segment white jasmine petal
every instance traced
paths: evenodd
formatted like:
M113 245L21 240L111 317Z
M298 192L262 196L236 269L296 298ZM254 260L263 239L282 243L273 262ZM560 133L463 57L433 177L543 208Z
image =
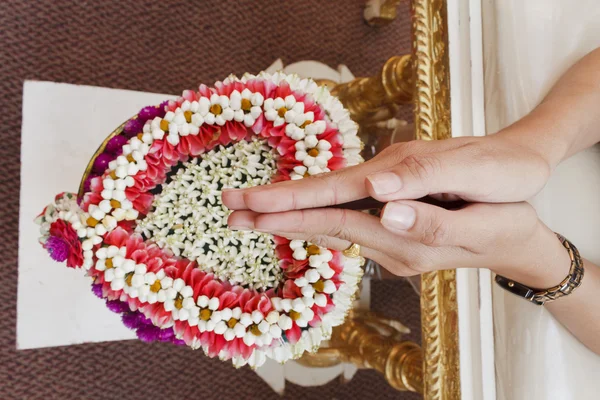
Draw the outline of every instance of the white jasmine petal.
M219 321L216 325L214 329L214 332L218 334L224 334L227 330L227 326L225 322L226 321Z
M253 334L249 332L245 334L243 338L244 343L248 346L253 346L256 340L256 336Z
M297 312L301 312L305 309L305 305L302 300L301 298L297 298L292 301L292 309Z
M271 325L269 329L269 333L271 334L274 339L278 339L281 337L282 333L282 329L277 325Z
M260 311L256 310L252 312L252 318L253 322L257 324L261 322L263 319L264 318L262 313Z
M323 292L329 294L333 293L336 291L336 287L332 280L326 280L324 283L324 287Z
M240 323L239 323L235 325L233 329L236 337L239 338L243 337L246 333L246 331L244 325Z
M263 333L268 332L270 326L268 322L264 320L262 320L258 325L258 329Z
M232 318L233 314L231 309L230 308L226 308L221 311L221 318L226 321L230 320Z
M207 307L209 302L209 298L207 296L203 295L202 295L197 298L197 305L201 308L205 308Z
M244 326L246 327L252 324L253 322L251 315L247 313L243 313L240 318L240 323Z
M219 306L219 299L217 298L211 298L209 301L208 305L209 309L214 310L216 310Z

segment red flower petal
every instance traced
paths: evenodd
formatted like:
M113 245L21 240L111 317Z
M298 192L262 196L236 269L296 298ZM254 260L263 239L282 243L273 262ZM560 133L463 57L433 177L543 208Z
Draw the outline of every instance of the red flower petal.
M287 338L290 343L293 344L297 343L301 336L301 330L295 322L294 322L291 329L285 331L286 335Z

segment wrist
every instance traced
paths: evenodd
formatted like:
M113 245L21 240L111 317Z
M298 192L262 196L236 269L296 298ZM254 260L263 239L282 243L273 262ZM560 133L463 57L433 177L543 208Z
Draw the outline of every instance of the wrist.
M509 257L512 261L508 264L501 265L492 270L498 274L532 288L541 289L552 287L560 283L569 273L571 261L568 253L554 232L553 232L540 221L536 230L530 239L514 247L513 257Z
M559 164L573 153L573 148L583 128L581 120L575 120L564 115L564 108L556 101L551 99L541 103L530 113L518 121L498 132L498 136L526 149L532 153L542 158L547 164L550 170L554 170Z

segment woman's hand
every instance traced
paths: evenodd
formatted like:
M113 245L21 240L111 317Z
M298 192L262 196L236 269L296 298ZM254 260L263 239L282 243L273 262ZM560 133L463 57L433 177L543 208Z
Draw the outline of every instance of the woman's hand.
M369 162L353 167L297 181L289 181L270 186L253 188L242 191L228 191L223 194L223 201L230 208L236 210L251 210L257 212L277 212L337 205L371 196L382 202L396 200L415 199L428 195L445 199L459 198L468 201L497 203L522 201L531 197L543 188L549 176L552 167L542 155L533 150L500 135L477 138L460 138L436 142L416 141L392 145Z
M499 273L524 283L535 282L536 287L553 286L560 282L568 272L570 263L566 252L554 234L538 220L536 213L528 203L500 204L471 204L462 209L452 211L416 201L395 201L387 204L383 211L381 219L358 211L330 208L297 210L263 214L247 210L233 212L229 218L229 225L234 229L250 229L295 239L302 239L326 247L342 250L354 243L361 244L362 255L377 262L394 274L408 276L439 269L485 266Z
M323 246L343 250L353 242L362 245L364 256L374 260L395 274L412 275L436 269L485 266L502 271L508 267L531 272L537 262L525 257L534 237L542 230L560 249L560 244L550 231L541 224L532 208L526 204L472 204L456 212L410 200L429 195L446 200L459 199L481 202L514 202L530 198L543 187L550 173L550 166L543 156L502 136L481 138L462 138L436 142L417 141L393 145L372 160L358 166L304 179L241 190L223 192L224 205L235 211L228 220L230 227L259 230L287 237L307 240ZM360 212L326 207L362 199L370 196L387 204L380 219Z

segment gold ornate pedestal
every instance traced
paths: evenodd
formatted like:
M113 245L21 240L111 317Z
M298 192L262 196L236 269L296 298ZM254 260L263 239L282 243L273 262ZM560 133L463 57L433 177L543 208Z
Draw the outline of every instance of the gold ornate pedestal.
M327 346L320 348L318 352L313 354L306 353L298 362L306 366L315 367L327 367L337 365L341 363L352 363L361 368L369 368L374 369L383 374L388 383L397 390L406 391L423 392L422 352L420 346L410 341L402 340L402 334L409 331L397 321L384 318L373 313L354 311L348 317L347 321L341 326L334 329L332 337Z
M395 116L400 105L410 103L413 98L414 85L411 61L411 55L391 57L376 76L367 78L358 78L350 82L338 85L333 88L333 92L349 111L353 119L363 127L381 121L389 120Z

